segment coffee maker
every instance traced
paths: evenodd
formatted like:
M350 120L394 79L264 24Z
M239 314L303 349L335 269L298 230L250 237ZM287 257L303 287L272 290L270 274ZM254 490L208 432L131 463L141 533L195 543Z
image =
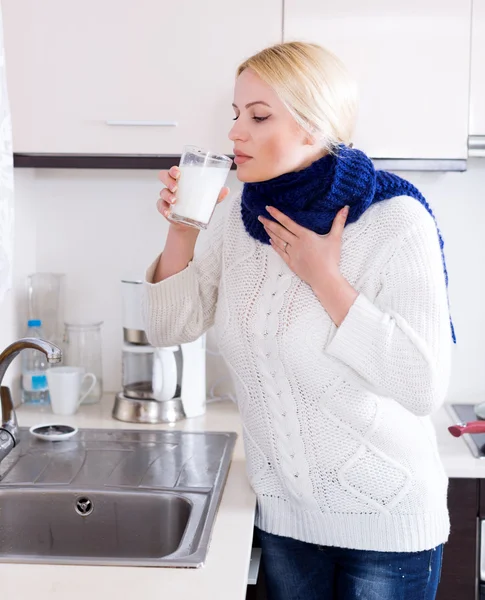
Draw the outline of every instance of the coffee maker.
M143 282L139 280L122 280L122 308L123 330L122 365L122 390L116 396L112 414L116 419L132 422L153 423L174 422L181 419L202 415L205 411L206 401L206 366L205 335L190 343L167 347L155 347L149 344L144 329L142 306Z

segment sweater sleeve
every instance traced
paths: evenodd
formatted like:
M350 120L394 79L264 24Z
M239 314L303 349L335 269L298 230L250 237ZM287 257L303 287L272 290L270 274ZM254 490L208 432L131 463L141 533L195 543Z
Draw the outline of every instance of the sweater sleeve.
M213 325L218 295L218 289L221 272L224 220L220 218L213 231L209 242L200 255L196 255L184 270L158 283L152 283L159 256L147 270L144 284L143 313L147 338L152 345L160 347L190 342L198 338Z
M357 298L327 347L327 353L338 359L354 370L376 393L393 399L418 416L428 415L438 408L444 400L449 382L451 351L451 331L447 293L440 247L434 220L430 216L414 224L394 250L381 273L380 290L373 303L361 292Z

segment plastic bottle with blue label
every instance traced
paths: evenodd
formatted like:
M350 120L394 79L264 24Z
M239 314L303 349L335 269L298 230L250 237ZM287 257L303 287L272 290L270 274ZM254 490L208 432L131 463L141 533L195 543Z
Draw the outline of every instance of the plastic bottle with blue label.
M46 374L47 366L47 360L44 354L38 350L26 349L21 352L22 360L22 376L21 380L22 394L22 403L29 404L44 405L50 403L50 399ZM26 337L37 338L42 338L41 320L29 320L26 333Z

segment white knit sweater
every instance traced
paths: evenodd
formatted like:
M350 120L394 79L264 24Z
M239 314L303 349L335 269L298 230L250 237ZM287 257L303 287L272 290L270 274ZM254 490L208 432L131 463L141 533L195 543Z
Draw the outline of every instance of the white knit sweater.
M152 284L157 258L146 274L144 307L148 340L157 347L192 341L214 324L220 349L232 373L243 426L249 480L258 497L257 526L268 532L318 544L381 551L417 551L434 547L448 538L447 479L438 454L434 430L428 415L438 408L444 399L449 379L451 339L448 305L440 250L435 223L423 206L413 198L398 197L372 205L358 221L344 228L340 271L360 294L338 329L308 286L296 276L270 246L259 243L246 233L240 215L240 196L234 200L227 218L213 229L207 249L195 257L185 270L160 283Z

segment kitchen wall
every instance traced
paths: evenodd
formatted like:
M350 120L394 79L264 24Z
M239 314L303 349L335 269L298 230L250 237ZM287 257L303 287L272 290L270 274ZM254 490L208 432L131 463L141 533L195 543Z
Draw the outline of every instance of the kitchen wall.
M28 194L22 194L20 185L15 197L14 251L13 286L6 294L0 305L0 352L6 346L19 337L24 332L19 327L19 319L21 315L26 313L26 296L24 288L27 275L36 270L36 220L35 213L32 209L33 204L32 200ZM18 374L20 370L20 361L16 359L6 373L3 384L12 386L15 400L19 397L19 385Z
M66 273L65 320L82 321L103 320L103 356L104 386L107 391L119 391L121 387L121 349L122 341L120 279L125 278L142 278L146 268L163 248L168 225L156 209L156 201L162 186L155 171L15 169L15 198L16 220L15 224L14 289L8 293L0 309L0 349L23 334L27 317L26 292L26 275L34 271L48 271ZM224 394L231 390L227 374L219 358L209 353L207 360L208 372L208 392L216 382L215 394ZM13 390L17 403L19 398L19 385L20 361L15 361L9 370L6 380ZM240 184L232 172L229 177L231 188L236 192ZM208 350L217 353L212 334L208 334Z
M120 389L122 332L121 323L120 278L142 277L146 267L163 247L168 225L156 211L155 204L161 187L156 172L144 171L51 170L16 169L16 219L15 288L5 300L0 313L0 346L4 346L22 333L25 316L25 275L32 270L66 272L66 319L103 320L104 367L105 389L116 392ZM485 159L472 159L466 173L401 173L418 186L433 207L443 233L450 280L450 300L458 341L455 352L449 397L485 394L485 315L482 307L485 302L485 285L482 274L485 257ZM219 357L208 356L208 380L209 388L227 373ZM231 387L225 380L215 388L216 393L226 393ZM234 192L240 185L232 172L229 183ZM213 335L208 336L208 347L216 352ZM9 378L15 378L20 366L18 360Z

